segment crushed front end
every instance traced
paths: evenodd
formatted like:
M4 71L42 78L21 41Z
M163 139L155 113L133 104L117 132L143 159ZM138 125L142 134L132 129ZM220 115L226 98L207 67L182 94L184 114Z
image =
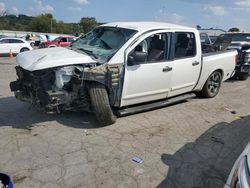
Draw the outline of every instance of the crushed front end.
M48 112L58 112L62 110L75 109L84 108L82 109L88 110L89 106L89 98L84 85L85 84L81 79L83 72L84 67L78 66L72 66L42 70L34 71L28 71L17 65L16 71L18 78L16 81L10 83L10 88L15 94L16 98L22 101L26 101L31 103L36 106Z
M28 71L19 66L16 67L17 80L10 83L10 90L15 93L16 98L22 101L28 102L37 107L48 112L57 112L69 110L76 110L81 109L87 111L91 111L91 104L88 91L88 86L93 82L97 82L106 86L110 99L110 104L113 106L119 105L119 98L117 97L119 93L119 78L120 66L96 66L96 64L87 64L82 65L77 65L54 68L34 71Z

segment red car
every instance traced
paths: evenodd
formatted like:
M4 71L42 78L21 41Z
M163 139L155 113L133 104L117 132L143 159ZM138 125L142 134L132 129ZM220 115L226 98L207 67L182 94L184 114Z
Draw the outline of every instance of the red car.
M68 47L71 43L72 42L76 40L76 37L70 36L60 36L62 37L58 37L52 41L45 42L41 43L39 47L42 48L58 47Z

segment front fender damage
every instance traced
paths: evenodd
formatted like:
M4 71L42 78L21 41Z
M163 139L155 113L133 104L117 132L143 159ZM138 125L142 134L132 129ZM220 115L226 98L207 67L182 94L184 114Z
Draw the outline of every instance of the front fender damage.
M96 82L105 85L109 95L110 105L113 107L119 107L121 88L123 76L121 76L122 68L122 64L108 65L107 64L98 66L92 64L84 65L77 65L65 67L61 67L38 71L28 71L18 66L16 68L18 79L15 81L10 83L11 90L15 92L16 98L22 101L29 102L38 107L48 112L58 112L68 110L75 110L82 109L87 111L91 111L91 104L88 91L88 88L91 83Z

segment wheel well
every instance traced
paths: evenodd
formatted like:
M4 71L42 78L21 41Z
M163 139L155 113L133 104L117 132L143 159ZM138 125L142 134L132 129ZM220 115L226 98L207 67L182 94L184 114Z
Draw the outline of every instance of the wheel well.
M224 74L222 69L217 69L215 70L209 74L208 78L206 79L208 79L211 74L217 71L220 72L221 76L222 74L222 79L223 81L223 76ZM207 80L204 80L206 81L202 84L202 88L203 88Z
M224 74L222 69L218 69L213 72L217 71L221 73L222 79L223 79Z
M20 50L20 52L23 52L21 51L25 49L29 50L30 50L30 49L26 47L22 47Z

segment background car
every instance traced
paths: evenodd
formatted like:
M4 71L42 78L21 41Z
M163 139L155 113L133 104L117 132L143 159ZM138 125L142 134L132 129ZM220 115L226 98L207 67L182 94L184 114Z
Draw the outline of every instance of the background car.
M250 148L250 142L246 147L245 149L236 161L232 169L225 186L223 187L226 188L250 188Z
M23 39L19 38L4 38L0 39L0 54L9 54L10 52L10 50L13 54L17 54L21 52L28 51L33 49L29 43Z
M57 47L68 47L71 43L72 42L76 40L76 37L70 36L60 36L62 37L57 37L57 38L50 42L48 41L49 42L44 42L40 44L40 48L44 48Z
M250 71L250 33L225 33L227 34L220 35L220 37L225 38L227 38L231 40L231 44L229 45L227 49L235 49L238 51L238 55L237 62L235 70L236 70L234 77L241 80L245 80L248 78Z
M5 35L0 35L0 39L3 38L8 37Z

